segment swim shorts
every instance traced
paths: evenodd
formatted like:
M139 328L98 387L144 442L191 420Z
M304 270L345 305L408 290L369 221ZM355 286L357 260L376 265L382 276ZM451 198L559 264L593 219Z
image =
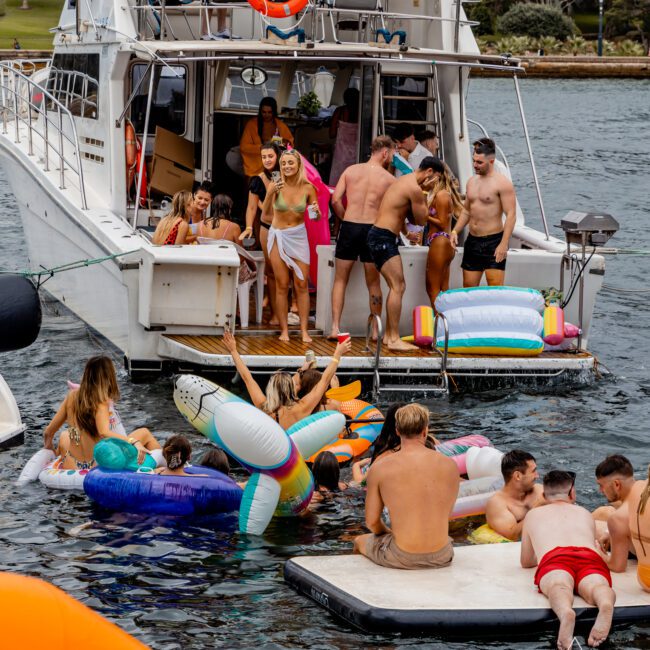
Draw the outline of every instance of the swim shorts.
M381 566L399 569L441 568L450 564L454 554L451 539L439 550L431 553L408 553L398 547L391 532L381 535L371 535L366 544L365 555L375 563Z
M488 269L505 270L506 266L506 260L497 263L495 259L495 251L501 242L504 233L497 233L482 237L478 237L468 234L464 244L464 253L461 268L468 271L484 271Z
M538 588L541 580L549 571L562 570L571 575L574 581L574 590L577 594L577 587L582 580L589 575L595 574L605 576L611 588L612 584L610 571L602 557L594 550L584 547L557 547L545 554L539 563L534 579L534 583Z
M373 224L368 224L345 221L343 221L338 234L335 253L335 258L350 261L355 261L358 259L364 263L372 263L373 259L367 244L368 234Z
M385 263L395 256L399 255L399 248L398 250L399 238L392 231L374 226L372 226L368 234L367 241L367 245L372 256L372 260L379 271Z

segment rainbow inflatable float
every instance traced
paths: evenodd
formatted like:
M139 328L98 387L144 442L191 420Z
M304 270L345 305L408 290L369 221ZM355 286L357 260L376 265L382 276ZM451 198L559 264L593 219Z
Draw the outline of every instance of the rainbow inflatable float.
M327 411L314 414L300 421L285 432L280 425L262 411L218 385L195 375L182 375L175 378L174 400L179 411L197 430L223 449L252 474L244 490L239 513L239 527L241 532L258 535L263 533L273 515L284 516L298 515L306 509L310 502L314 487L313 478L304 460L329 443L334 441L345 424L345 417L339 412Z

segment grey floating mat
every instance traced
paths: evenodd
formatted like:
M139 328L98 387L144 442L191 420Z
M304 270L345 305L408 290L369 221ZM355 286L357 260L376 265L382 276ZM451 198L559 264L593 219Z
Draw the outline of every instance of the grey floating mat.
M296 557L286 562L284 572L285 581L300 593L304 594L335 615L368 632L447 633L463 634L480 630L497 632L502 629L525 632L558 624L546 598L533 585L534 569L522 569L519 564L520 543L503 543L490 545L456 547L452 565L443 569L406 571L381 567L358 555ZM615 624L650 618L650 594L642 591L636 580L636 562L629 562L627 572L623 574L612 574L617 599L614 617ZM574 603L578 622L590 623L595 619L597 611L576 595Z

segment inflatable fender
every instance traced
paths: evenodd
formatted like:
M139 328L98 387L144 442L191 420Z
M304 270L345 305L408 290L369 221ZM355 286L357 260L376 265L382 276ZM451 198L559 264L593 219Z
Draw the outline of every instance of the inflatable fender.
M487 447L492 445L487 437L479 434L472 434L463 437L442 442L436 446L436 450L443 454L452 458L456 464L461 475L467 474L466 459L466 453L472 447Z
M136 640L118 627L56 587L39 579L10 573L0 573L0 596L3 612L2 638L4 647L8 648L60 650L72 650L78 648L91 648L95 650L148 650L148 647Z
M466 453L466 465L467 475L470 480L501 475L501 463L504 453L492 447L470 447Z
M186 467L186 473L208 475L188 477L159 475L151 471L131 471L109 470L99 467L92 469L87 475L83 485L84 491L91 499L107 509L118 512L154 514L181 516L202 516L238 510L244 493L233 479L213 469L199 466Z
M567 339L577 338L583 332L580 328L570 323L566 322L564 324L564 338Z
M156 461L151 455L146 454L143 462L140 466L137 462L138 453L134 446L125 440L121 440L116 438L111 438L99 441L96 445L93 453L96 465L101 468L107 470L134 472L142 468L151 469L155 469L156 465Z
M42 320L41 306L37 288L29 279L20 275L6 274L0 276L0 352L16 350L27 347L35 341L39 333Z
M16 482L19 486L36 480L41 472L55 459L55 454L52 450L43 448L38 451L28 460Z
M565 329L563 309L558 306L553 305L545 307L543 315L543 342L555 346L560 345L564 339L564 329Z
M512 540L502 536L491 528L488 524L484 524L470 533L467 538L470 543L477 544L510 543Z
M83 490L83 483L87 474L90 470L86 469L82 470L62 469L59 467L62 461L61 457L58 457L46 466L39 474L38 478L40 482L49 488L68 490Z
M487 503L489 499L494 493L502 488L504 484L503 476L492 476L461 482L459 489L459 493L450 517L451 520L467 517L481 515L485 514Z
M542 295L538 290L520 287L500 286L486 287L476 287L452 289L439 294L435 302L436 311L446 313L450 309L461 307L492 306L508 306L530 308L541 314L545 306L545 301Z
M179 375L174 382L174 400L180 412L197 430L226 451L252 474L245 488L239 515L239 526L241 532L258 535L263 533L273 514L283 516L300 514L309 504L314 489L313 478L296 444L278 423L260 410L216 384L195 375ZM293 431L299 445L306 448L319 448L336 439L342 421L341 414L324 413L306 418ZM307 428L309 424L321 420L319 424ZM324 426L325 421L329 421L329 427Z

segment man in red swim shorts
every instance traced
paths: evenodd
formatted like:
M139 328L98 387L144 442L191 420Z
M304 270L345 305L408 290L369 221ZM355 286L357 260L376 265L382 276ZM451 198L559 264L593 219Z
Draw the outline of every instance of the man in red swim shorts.
M521 549L521 566L525 568L538 567L535 576L535 583L548 599L560 622L557 646L559 650L567 650L572 647L575 618L573 607L573 596L575 591L588 603L598 608L598 615L589 635L588 642L589 647L599 647L607 637L611 626L615 600L609 569L596 547L595 540L596 534L594 521L588 510L576 505L575 473L554 470L545 475L543 483L544 494L547 504L529 511L524 521Z

